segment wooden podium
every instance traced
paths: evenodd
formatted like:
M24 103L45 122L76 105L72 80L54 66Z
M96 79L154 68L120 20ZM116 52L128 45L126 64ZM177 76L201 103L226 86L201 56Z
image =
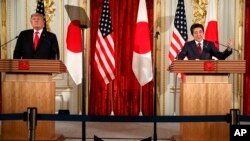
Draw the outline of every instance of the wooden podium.
M245 60L235 61L217 60L218 61L210 60L175 60L169 68L170 72L181 73L185 73L185 80L183 80L180 86L181 90L180 97L180 115L225 115L229 113L232 106L232 84L229 84L229 73L245 73ZM222 122L188 122L180 124L180 136L174 136L171 141L229 141L229 124Z
M64 64L60 61L56 60L37 60L0 60L0 71L6 73L3 78L2 85L2 114L13 113L22 113L26 111L28 107L37 107L37 112L43 114L55 114L55 83L52 79L52 73L61 73L66 72L66 68ZM2 131L0 139L2 141L8 141L12 140L17 141L23 141L28 139L28 135L27 122L23 121L2 121ZM63 136L55 134L55 121L39 121L37 122L35 139L45 141L60 141L64 140Z

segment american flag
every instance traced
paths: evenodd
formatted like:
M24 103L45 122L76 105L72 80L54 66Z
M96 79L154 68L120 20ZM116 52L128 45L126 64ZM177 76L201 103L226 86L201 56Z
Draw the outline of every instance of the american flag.
M171 43L169 53L170 65L182 48L185 42L188 38L187 31L187 25L185 11L184 0L178 0L177 8L176 10L174 22L174 28L173 30Z
M97 65L98 70L100 73L105 83L106 84L107 84L115 78L114 72L115 70L114 47L113 34L113 30L109 5L109 0L104 0L102 10L101 17L99 23L98 33L96 42L96 46L94 58Z
M36 13L39 13L43 15L44 17L45 18L45 13L44 0L38 0L37 4ZM45 20L44 18L45 24L44 30L45 28L46 30L46 18Z

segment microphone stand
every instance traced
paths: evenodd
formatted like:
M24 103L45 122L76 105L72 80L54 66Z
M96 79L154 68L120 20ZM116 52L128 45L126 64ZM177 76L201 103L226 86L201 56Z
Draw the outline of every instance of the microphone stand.
M215 42L215 43L224 47L228 48L228 46L220 43ZM239 53L239 50L238 50L234 48L230 48L233 50Z
M18 36L15 36L15 37L5 43L0 46L0 48L6 45L14 40L18 38Z
M234 48L229 48L231 49L236 52L237 52L238 58L239 60L240 58L240 51ZM234 92L233 97L233 109L235 109L235 97L236 97ZM215 43L227 48L228 48L228 46L223 44L218 43L220 42L215 42Z

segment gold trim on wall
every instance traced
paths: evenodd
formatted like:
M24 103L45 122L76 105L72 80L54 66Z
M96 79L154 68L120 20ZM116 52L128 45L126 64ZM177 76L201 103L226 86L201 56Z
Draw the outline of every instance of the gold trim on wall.
M1 7L1 14L2 20L1 35L1 39L2 43L5 43L7 40L7 28L6 25L7 25L6 21L7 23L6 18L6 0L2 0ZM0 53L1 57L0 55L1 59L3 55L2 53L4 52L2 52L3 48L0 49Z
M8 40L8 36L9 38L11 33L12 33L11 31L13 28L9 25L11 24L7 24L7 22L10 23L12 18L12 12L10 12L11 10L11 4L12 6L11 2L13 1L9 1L8 4L6 2L6 14L5 12L6 20L6 26L5 24L6 28L6 33L5 31L6 37L6 41ZM1 48L1 59L7 59L8 57L8 50L7 50L9 45L11 44L7 44ZM7 18L8 16L8 20Z
M208 0L191 0L191 2L193 9L193 23L199 23L204 25L205 23L207 10Z
M30 22L30 17L28 15L28 9L29 5L27 4L29 4L28 0L26 0L25 7L25 17L26 21L25 26L26 24L26 29L28 29Z
M54 5L55 4L53 0L44 0L45 15L46 21L46 27L48 31L51 31L51 22L54 15L55 17L55 13L56 9Z
M90 47L87 47L87 36L84 36L87 34L87 30L85 29L83 34L84 38L83 40L84 46L83 45L84 61L83 59L84 70L82 70L83 72L83 76L82 76L85 82L85 90L84 88L85 94L85 103L84 101L85 105L85 110L84 110L87 114L88 112L88 93L89 75L88 77L89 71L88 72L89 68L89 65L86 64L88 64L90 51L87 49ZM82 104L83 103L82 100L83 95L82 90L83 84L79 85L78 86L78 99L79 97L78 106L78 112L82 112L83 111L82 108L83 107ZM81 0L78 1L81 8L82 7L86 12L87 10L87 0L82 0L82 3Z
M60 0L59 2L60 8L59 9L60 13L59 11L60 15L60 45L62 45L58 48L60 48L60 56L61 60L64 60L64 48L63 50L64 44L64 35L63 37L64 33L64 12L63 11L64 7L62 1Z
M163 99L165 99L165 94L166 93L161 92L161 86L165 89L166 80L164 78L166 77L161 77L161 68L165 68L165 65L163 66L161 66L161 57L162 55L165 56L165 54L163 54L161 55L162 50L161 49L160 39L159 37L160 35L154 35L154 47L156 52L155 56L154 56L156 60L155 59L156 75L156 84L160 84L158 85L156 85L156 105L157 109L156 110L156 114L159 115L164 114L160 112L162 111L160 107L161 103L161 94L163 93ZM160 34L161 22L161 0L157 0L156 3L155 10L153 11L157 12L155 14L155 21L154 26L155 24L154 30L156 30L152 33L156 34L158 31ZM165 102L162 103L162 106L164 110L165 108ZM165 85L161 85L161 82L165 83L163 84ZM165 64L165 60L164 63L162 64ZM163 51L165 49L164 47ZM165 51L162 52L165 53ZM157 36L157 38L155 37ZM157 60L159 61L156 61Z
M238 24L238 34L239 32L238 37L238 51L239 49L240 58L237 59L242 59L242 53L243 47L242 49L243 44L242 46L243 40L243 11L244 7L243 0L239 0L239 12L237 18L238 16L238 22L237 20Z
M243 54L242 49L243 51L243 45L242 45L244 40L243 37L243 23L244 4L243 0L239 0L239 12L237 18L238 16L238 42L239 58L237 59L242 60L243 58ZM237 74L237 102L236 100L237 104L237 108L241 109L242 107L242 102L241 104L243 97L243 74Z

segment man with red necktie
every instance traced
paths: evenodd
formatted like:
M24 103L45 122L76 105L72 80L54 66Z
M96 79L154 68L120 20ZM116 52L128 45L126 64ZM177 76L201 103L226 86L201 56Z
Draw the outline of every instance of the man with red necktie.
M220 60L224 60L225 59L230 55L232 54L232 50L231 45L232 47L232 41L230 40L228 40L227 49L226 49L222 52L220 52L218 48L216 48L214 43L206 40L204 40L204 29L203 25L195 23L195 24L192 25L190 29L191 31L192 37L193 35L194 40L190 41L185 43L184 46L181 51L178 55L178 59L181 60L185 58L187 56L189 60L210 60L214 58L212 57L215 57Z
M31 17L30 21L33 28L33 29L24 30L19 34L17 42L14 51L13 58L16 59L59 59L59 47L56 35L54 33L44 30L45 23L43 14L35 13L31 15Z

